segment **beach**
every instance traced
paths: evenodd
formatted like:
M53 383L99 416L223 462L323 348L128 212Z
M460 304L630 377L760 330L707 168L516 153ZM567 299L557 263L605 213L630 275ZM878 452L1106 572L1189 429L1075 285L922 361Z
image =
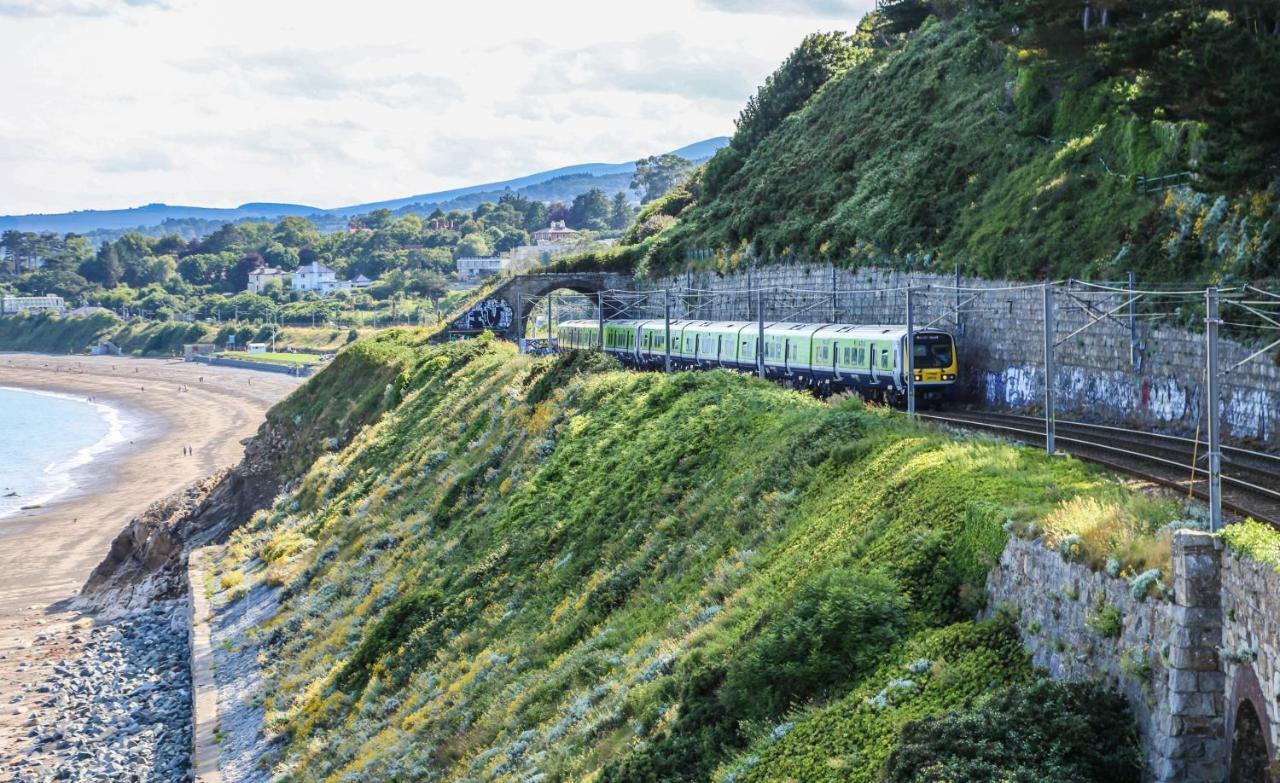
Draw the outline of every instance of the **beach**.
M91 397L122 412L129 422L128 440L93 462L90 483L72 495L0 520L0 760L17 751L28 708L13 700L41 675L43 666L74 653L68 646L83 638L91 621L69 610L68 605L128 520L160 499L213 472L237 463L243 452L242 441L256 433L267 409L303 382L286 375L167 360L114 357L57 357L28 354L0 354L0 386Z

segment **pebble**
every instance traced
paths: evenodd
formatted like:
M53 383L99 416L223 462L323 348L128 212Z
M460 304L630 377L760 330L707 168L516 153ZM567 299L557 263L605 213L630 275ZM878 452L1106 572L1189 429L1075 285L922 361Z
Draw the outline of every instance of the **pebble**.
M164 602L97 628L79 630L71 640L82 642L76 657L51 664L46 681L27 688L27 705L42 708L28 713L30 747L16 759L0 761L0 779L7 773L13 783L148 781L156 783L186 783L190 781L191 715L188 641L184 632L186 611L182 602ZM49 633L36 637L40 644L55 641ZM49 694L38 699L30 698L33 693Z

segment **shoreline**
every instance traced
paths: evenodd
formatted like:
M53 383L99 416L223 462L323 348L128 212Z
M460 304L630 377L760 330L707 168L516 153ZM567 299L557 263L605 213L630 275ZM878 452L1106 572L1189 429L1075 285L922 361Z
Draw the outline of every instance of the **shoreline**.
M47 465L41 472L58 476L56 481L63 486L53 488L44 494L32 497L20 506L8 511L0 510L0 526L18 517L42 513L62 504L84 499L105 486L118 472L118 462L125 451L125 446L140 443L146 444L164 435L164 430L145 413L113 399L100 400L95 395L90 399L60 391L0 383L0 390L51 397L91 405L107 423L108 432L100 439L79 449L67 459Z
M80 397L91 396L129 415L136 426L122 444L95 457L77 471L82 482L71 496L60 496L43 507L0 518L0 707L0 759L17 758L29 752L27 715L42 708L27 699L55 664L87 655L82 642L91 635L96 619L73 611L73 600L95 567L107 556L113 540L132 518L144 512L153 503L241 460L244 440L255 434L268 409L302 383L290 376L156 359L0 353L0 386Z

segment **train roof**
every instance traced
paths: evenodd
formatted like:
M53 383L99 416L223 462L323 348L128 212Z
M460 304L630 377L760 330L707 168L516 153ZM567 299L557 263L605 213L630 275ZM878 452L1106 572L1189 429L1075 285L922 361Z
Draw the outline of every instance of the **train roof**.
M903 324L879 324L865 325L823 322L779 322L765 321L764 326L767 333L790 332L800 334L811 334L818 337L844 337L862 339L894 339L902 337L907 329ZM720 321L701 319L674 319L670 322L671 328L688 329L717 333L740 331L744 328L757 328L759 322L754 320ZM666 327L666 320L660 319L609 319L606 324L623 326ZM597 328L598 320L579 319L559 322L560 326ZM915 333L950 334L946 329L918 327Z

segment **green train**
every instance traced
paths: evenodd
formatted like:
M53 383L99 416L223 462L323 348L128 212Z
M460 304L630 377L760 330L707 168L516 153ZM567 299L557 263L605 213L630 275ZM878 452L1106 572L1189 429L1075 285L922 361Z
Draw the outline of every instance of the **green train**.
M900 404L906 397L905 326L778 322L764 324L762 352L765 376L823 392L855 391L869 398ZM673 367L681 369L724 368L758 372L758 322L681 320L670 322L670 356ZM955 341L950 333L935 329L915 330L913 360L917 401L939 402L953 395L959 372ZM667 353L665 320L605 320L603 349L629 366L652 369L663 367ZM599 322L576 319L559 324L556 331L558 349L591 349L599 346Z

